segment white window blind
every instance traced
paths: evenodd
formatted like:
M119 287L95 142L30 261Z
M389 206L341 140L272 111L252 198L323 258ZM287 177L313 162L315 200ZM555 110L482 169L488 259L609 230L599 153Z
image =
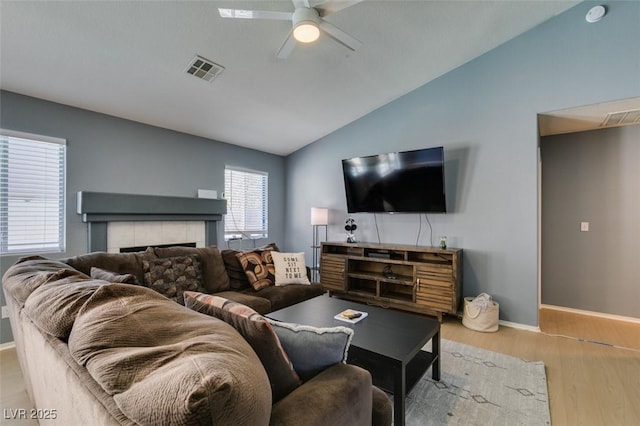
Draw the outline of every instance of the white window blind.
M250 171L228 167L225 167L225 195L227 202L227 213L225 217L225 239L243 238L247 239L268 238L268 173L264 172Z
M0 129L0 254L64 251L65 247L65 170L66 140L25 134Z

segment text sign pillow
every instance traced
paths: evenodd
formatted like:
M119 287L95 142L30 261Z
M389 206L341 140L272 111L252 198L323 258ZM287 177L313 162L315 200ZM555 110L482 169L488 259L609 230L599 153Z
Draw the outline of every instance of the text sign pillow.
M306 266L303 252L297 253L283 253L273 251L272 256L274 264L275 274L275 286L282 286L292 284L305 284L309 286L310 282L307 276Z

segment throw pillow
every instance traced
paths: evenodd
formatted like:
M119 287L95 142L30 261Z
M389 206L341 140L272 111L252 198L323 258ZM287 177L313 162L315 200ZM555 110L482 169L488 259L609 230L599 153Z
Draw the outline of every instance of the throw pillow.
M237 254L236 256L245 272L247 279L253 288L257 291L265 287L273 285L275 282L275 270L272 255L273 250L255 250L248 252L242 252Z
M197 255L189 255L164 258L143 261L144 275L144 280L146 286L179 303L184 305L183 291L204 291L200 262Z
M307 381L333 364L346 362L349 347L354 333L352 329L342 326L322 328L276 321L267 319L271 324L289 358L292 362L295 370L303 381Z
M282 286L292 284L302 284L311 285L306 273L306 266L303 252L297 253L288 253L275 252L271 253L275 269L275 286Z
M185 306L193 310L221 319L235 328L251 346L263 364L269 378L274 403L294 390L301 382L271 325L265 318L249 307L221 297L188 291L184 293Z
M143 260L148 260L157 259L158 257L151 246L144 251L131 253L117 253L95 252L72 257L61 260L72 267L90 276L91 267L97 267L120 274L125 274L129 273L134 274L140 283L144 282Z
M218 248L214 246L200 248L176 246L170 247L156 247L155 252L158 257L163 258L194 254L198 255L201 263L203 279L203 285L207 293L215 293L225 291L229 289L229 279L222 257Z
M112 283L120 283L136 285L141 285L134 274L118 274L114 272L103 269L96 267L91 267L90 274L92 279L97 279L105 281Z
M228 275L230 288L236 290L242 290L251 287L247 279L245 272L236 255L239 253L244 252L244 250L224 249L221 252L225 268ZM279 251L279 249L275 243L270 243L255 249L260 250L273 249L271 250Z

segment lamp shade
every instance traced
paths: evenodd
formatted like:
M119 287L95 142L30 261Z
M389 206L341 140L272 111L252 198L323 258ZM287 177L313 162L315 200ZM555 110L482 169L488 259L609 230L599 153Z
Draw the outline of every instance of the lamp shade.
M328 208L323 208L311 207L311 225L328 225Z

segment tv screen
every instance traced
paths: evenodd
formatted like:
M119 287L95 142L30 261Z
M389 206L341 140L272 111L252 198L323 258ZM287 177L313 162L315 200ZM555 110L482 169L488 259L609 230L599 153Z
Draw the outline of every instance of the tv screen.
M444 158L443 147L432 148L359 157L342 160L348 213L368 212L441 213L446 212L444 176Z

